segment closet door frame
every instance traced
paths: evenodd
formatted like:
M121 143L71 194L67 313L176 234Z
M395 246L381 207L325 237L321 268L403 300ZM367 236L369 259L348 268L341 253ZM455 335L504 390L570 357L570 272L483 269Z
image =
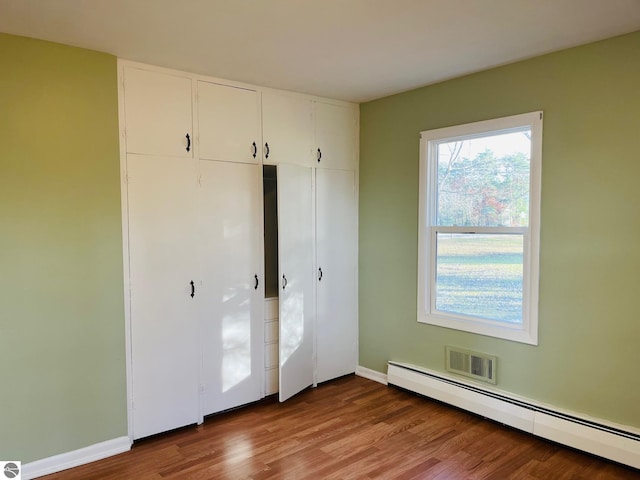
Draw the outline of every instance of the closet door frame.
M263 120L262 103L262 94L266 91L277 92L284 95L303 96L310 100L349 106L356 109L356 131L359 131L359 113L356 106L347 102L286 91L279 91L250 84L176 70L117 58L118 84L118 102L121 202L123 261L123 274L124 302L126 374L128 438L133 444L132 371L131 319L129 229L128 207L127 159L124 86L124 69L133 67L161 73L190 78L192 83L192 95L191 104L193 117L192 122L192 132L199 132L199 121L197 113L197 84L199 80L211 83L217 83L233 87L255 90L258 96L259 119ZM356 205L358 198L359 177L358 173L359 153L359 146L356 140L355 176L356 182ZM193 135L191 146L193 159L197 159L201 156L197 135ZM202 399L200 399L197 424L201 424L204 420ZM315 364L316 347L314 334L314 363L313 386L317 385L317 376ZM258 147L264 147L265 141L262 122ZM278 165L262 156L260 165ZM313 281L313 299L315 308L316 296L316 282ZM313 249L313 265L315 270L315 241ZM199 377L202 385L202 366L200 366ZM315 312L314 307L313 329L316 329ZM315 168L311 168L315 186ZM358 254L356 237L356 256ZM316 137L314 131L311 137ZM356 290L358 279L356 276ZM313 198L315 203L315 192Z

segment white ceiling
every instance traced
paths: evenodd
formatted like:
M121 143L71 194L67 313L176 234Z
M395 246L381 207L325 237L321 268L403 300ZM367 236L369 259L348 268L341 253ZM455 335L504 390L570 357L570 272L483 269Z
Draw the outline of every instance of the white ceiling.
M525 58L630 32L640 30L640 0L0 0L0 31L102 51L124 58L237 81L359 102L380 97Z

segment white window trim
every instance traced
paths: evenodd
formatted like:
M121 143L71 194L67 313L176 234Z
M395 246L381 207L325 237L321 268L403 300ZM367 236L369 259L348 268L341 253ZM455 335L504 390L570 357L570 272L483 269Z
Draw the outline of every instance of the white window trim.
M419 232L418 239L418 322L534 345L538 345L538 310L541 178L542 154L542 111L528 113L484 121L421 132L420 147ZM439 312L435 315L431 309L433 289L429 288L435 279L435 268L430 263L435 254L435 230L433 226L436 214L435 197L436 180L435 169L436 162L429 162L429 154L435 147L436 142L451 141L484 135L489 132L507 133L511 130L518 130L525 126L531 126L531 156L529 212L529 225L520 230L524 233L523 278L523 323L518 325L509 325L505 323ZM470 228L460 227L437 227L441 230L467 232ZM474 231L481 231L482 227L474 227ZM490 227L491 232L497 233L497 229ZM509 227L510 233L517 230Z

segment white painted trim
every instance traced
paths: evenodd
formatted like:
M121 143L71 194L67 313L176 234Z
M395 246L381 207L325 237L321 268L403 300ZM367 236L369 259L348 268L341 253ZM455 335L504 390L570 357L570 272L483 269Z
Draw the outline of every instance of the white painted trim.
M32 462L23 464L22 479L27 480L40 477L99 460L131 450L131 443L128 436L121 437L95 444L76 450L53 456Z
M354 253L356 261L355 264L355 291L357 295L359 291L359 266L358 262L359 256L359 219L360 205L359 201L360 195L360 183L359 179L360 165L360 104L355 105L355 113L354 126L356 134L354 135L355 149L355 183L354 187L356 216L355 235L355 249ZM356 364L356 368L365 368L357 365L360 352L359 331L356 337L355 354ZM359 307L359 302L356 298L355 307L355 321L359 323L360 314ZM386 374L383 379L386 385Z
M543 111L537 111L522 114L421 132L419 166L419 224L418 239L417 322L534 345L538 345L539 248L540 224L540 201L542 154L542 133ZM490 133L517 131L526 125L531 128L530 195L529 202L529 226L520 228L510 227L446 227L436 225L437 190L436 186L437 168L436 154L438 142L472 139ZM438 232L461 232L466 231L477 233L517 233L523 235L523 288L522 323L516 325L437 310L435 305L436 263L436 236Z
M174 69L162 67L155 65L143 63L125 59L118 57L118 63L124 67L129 67L173 75L184 77L188 77L195 81L203 81L211 83L221 84L227 86L251 90L256 90L258 86L246 83L216 77L201 75L190 72Z
M313 388L318 387L318 345L317 334L319 325L318 324L318 284L315 273L318 269L317 250L317 208L316 197L317 193L316 178L316 168L311 168L311 195L312 239L312 252L313 276L312 289L313 311L313 351L312 355L313 363ZM312 121L314 128L313 137L315 143L315 132L316 118L315 103L312 103Z
M254 90L260 93L267 91L274 93L305 98L314 101L320 101L335 105L356 107L357 103L317 96L293 91L276 89L217 77L208 76L186 71L162 67L155 65L138 62L122 58L118 58L118 65L125 66L162 73L184 77L188 77L195 81L201 81L250 90Z
M535 412L534 434L541 437L624 464L640 469L640 441L616 435L580 424L572 422L539 412Z
M383 373L374 370L358 365L356 368L355 374L358 376L386 385L388 384L387 379L387 375Z
M466 410L546 439L600 456L636 468L640 468L640 430L631 426L622 425L578 413L560 409L494 388L482 386L470 381L413 365L394 362L389 364L387 376L389 383Z
M457 376L415 365L396 361L390 361L389 364L393 364L398 366L415 370L433 376L441 378L445 381L450 381L470 387L474 389L492 394L506 397L515 402L520 402L539 409L552 411L561 415L578 418L587 422L597 423L609 428L619 430L628 431L631 435L640 436L640 428L635 427L618 423L562 408L526 397L511 393L484 382L475 381L468 378Z
M126 63L118 59L117 63L118 85L119 144L120 162L121 207L122 223L124 304L125 336L127 411L127 421L129 442L133 443L133 394L131 319L130 261L129 238L128 199L128 186L126 144L125 108L124 87L124 70Z
M516 405L512 405L497 399L450 384L441 381L414 371L389 364L388 379L389 383L449 404L514 427L533 434L534 426L534 412L525 408Z

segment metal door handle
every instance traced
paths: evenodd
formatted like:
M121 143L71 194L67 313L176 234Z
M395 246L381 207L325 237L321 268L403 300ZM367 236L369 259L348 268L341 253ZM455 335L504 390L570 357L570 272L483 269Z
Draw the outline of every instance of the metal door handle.
M195 285L193 279L190 283L191 287L191 293L190 295L193 299L195 295Z
M253 149L253 154L252 154L254 159L256 158L257 154L257 146L255 142L252 143Z
M255 284L254 289L257 290L259 285L259 280L257 275L258 274L254 275L255 280Z
M265 157L267 159L269 158L270 150L268 143L265 143L266 152Z
M320 269L319 267L318 272L319 270L318 281L321 281L323 277L323 273L321 268Z
M190 151L191 145L191 141L190 136L187 132L186 137L187 142L186 151L188 152Z
M285 275L283 273L282 280L282 286L283 290L285 290L287 285L287 280Z

